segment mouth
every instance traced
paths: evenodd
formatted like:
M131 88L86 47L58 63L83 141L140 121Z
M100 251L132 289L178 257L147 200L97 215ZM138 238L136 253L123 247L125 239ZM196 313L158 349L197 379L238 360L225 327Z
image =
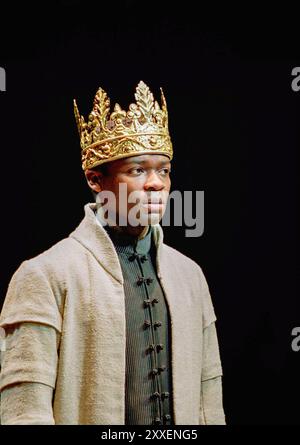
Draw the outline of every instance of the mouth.
M163 207L163 204L161 199L159 202L155 201L149 201L141 206L146 209L148 212L153 213L159 213L162 211Z
M150 198L152 199L148 199L147 203L150 204L163 204L163 202L162 197L157 197L153 196L153 197Z

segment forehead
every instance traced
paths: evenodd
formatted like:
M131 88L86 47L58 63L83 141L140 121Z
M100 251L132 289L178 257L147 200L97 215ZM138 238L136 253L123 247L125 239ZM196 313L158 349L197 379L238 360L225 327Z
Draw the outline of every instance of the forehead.
M168 156L164 155L154 154L148 154L147 155L143 155L131 156L117 161L120 162L120 165L127 165L135 163L137 164L160 165L170 164L170 160Z

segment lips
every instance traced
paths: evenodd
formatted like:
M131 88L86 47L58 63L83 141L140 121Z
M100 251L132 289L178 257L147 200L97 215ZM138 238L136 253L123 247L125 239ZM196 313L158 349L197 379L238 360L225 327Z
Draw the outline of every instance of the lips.
M163 201L161 197L158 197L156 198L153 197L146 202L148 204L163 204Z
M148 212L155 213L160 213L163 207L163 206L162 202L158 202L148 201L147 203L143 204L143 206Z

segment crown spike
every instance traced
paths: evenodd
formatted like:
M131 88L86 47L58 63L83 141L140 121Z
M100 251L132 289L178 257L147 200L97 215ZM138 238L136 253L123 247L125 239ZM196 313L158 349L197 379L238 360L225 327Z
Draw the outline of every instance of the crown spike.
M150 120L151 118L152 112L154 105L154 98L148 86L142 81L141 80L136 88L136 90L135 97L137 106L139 107L141 111L145 118L145 119Z
M77 104L75 99L73 99L74 111L76 121L79 134L80 136L81 134L81 117L78 109Z
M168 128L168 113L166 100L164 94L162 87L160 87L161 94L161 98L162 110L165 116L166 127L167 126Z
M162 108L163 110L167 110L167 106L165 97L163 91L162 87L160 87L161 96L161 100Z
M94 100L93 110L98 118L100 124L103 130L105 128L106 120L107 120L107 116L110 110L110 100L107 95L107 94L100 86L96 93Z

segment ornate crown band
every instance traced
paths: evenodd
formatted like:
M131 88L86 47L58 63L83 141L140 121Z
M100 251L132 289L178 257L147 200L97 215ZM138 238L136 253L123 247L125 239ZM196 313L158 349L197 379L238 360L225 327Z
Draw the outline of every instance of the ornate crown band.
M88 122L80 115L75 99L74 102L74 111L79 133L82 152L82 166L83 170L89 169L107 162L130 156L142 154L160 154L167 155L171 160L173 156L172 145L168 129L168 115L166 101L161 88L161 108L154 98L147 85L141 80L136 88L135 98L137 103L130 104L128 112L121 109L120 105L116 103L113 111L109 116L110 110L110 101L105 91L100 87L95 96L93 109L89 115Z

